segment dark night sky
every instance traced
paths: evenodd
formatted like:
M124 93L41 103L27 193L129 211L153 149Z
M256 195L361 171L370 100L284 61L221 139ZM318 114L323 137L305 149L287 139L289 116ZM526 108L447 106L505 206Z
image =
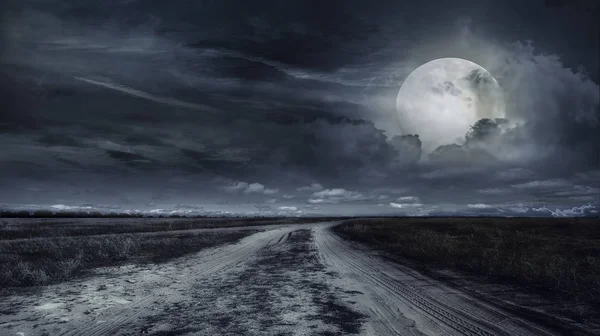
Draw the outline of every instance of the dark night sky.
M59 209L138 210L156 213L316 214L513 215L595 215L599 203L600 171L598 6L595 1L572 1L565 6L547 7L542 0L458 1L422 0L409 3L402 1L303 1L13 0L0 4L0 206L13 209ZM400 127L394 100L405 77L419 65L441 56L470 59L488 69L506 92L507 116L522 119L525 123L492 138L482 138L480 147L446 146L428 154L406 138L393 137Z

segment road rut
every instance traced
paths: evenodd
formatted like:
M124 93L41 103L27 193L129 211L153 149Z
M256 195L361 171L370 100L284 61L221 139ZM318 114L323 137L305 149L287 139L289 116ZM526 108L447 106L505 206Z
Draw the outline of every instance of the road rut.
M49 286L38 292L15 294L0 302L0 335L151 335L451 335L552 335L549 331L523 319L506 313L404 266L387 262L364 247L344 240L330 230L336 222L274 226L247 237L237 243L208 249L164 264L113 268L112 273L72 282Z

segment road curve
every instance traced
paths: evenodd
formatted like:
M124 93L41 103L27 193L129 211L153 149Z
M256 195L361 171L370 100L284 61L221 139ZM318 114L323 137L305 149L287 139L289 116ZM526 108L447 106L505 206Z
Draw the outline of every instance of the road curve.
M106 322L99 324L85 324L56 335L73 336L81 335L94 336L109 335L134 321L138 318L150 313L150 308L156 305L157 297L162 299L162 305L166 301L171 301L178 296L173 293L187 292L195 280L201 278L206 278L218 273L225 273L231 270L240 263L250 258L260 250L268 246L285 242L285 238L295 229L291 227L284 227L257 233L243 239L238 243L226 246L208 249L195 255L192 264L179 265L179 269L175 272L165 272L172 276L163 277L159 283L151 283L147 291L142 295L136 296L136 310L126 306L121 309L113 309L108 316L101 318Z
M336 223L312 223L275 226L249 236L236 243L207 249L164 264L118 267L97 276L46 287L32 294L22 293L0 299L0 335L54 335L73 336L128 335L362 335L372 336L413 335L470 335L485 336L508 335L553 335L548 331L517 317L509 315L468 295L406 267L384 260L365 247L342 239L330 230Z
M237 243L209 248L169 263L138 267L134 266L131 271L112 271L108 274L61 284L48 286L33 295L20 294L4 298L5 304L0 304L0 309L9 311L13 314L0 315L0 335L42 335L46 334L67 336L84 335L88 336L115 335L117 331L130 329L159 308L168 304L190 300L186 295L198 281L235 272L238 265L252 259L256 253L267 246L284 243L287 236L296 229L293 225L268 227L268 230L256 233L242 239Z
M468 335L484 336L507 335L553 335L549 332L516 317L509 315L454 289L405 267L385 261L358 244L346 241L331 231L332 225L323 225L313 229L315 242L322 263L328 268L337 272L347 288L363 293L358 299L360 311L368 316L364 333L371 335Z

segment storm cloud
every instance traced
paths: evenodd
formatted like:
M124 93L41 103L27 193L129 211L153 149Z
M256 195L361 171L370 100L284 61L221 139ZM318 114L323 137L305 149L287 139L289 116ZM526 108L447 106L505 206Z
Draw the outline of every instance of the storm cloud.
M428 10L442 6L438 0L411 2L384 1L367 5L361 1L305 1L277 2L205 1L180 3L137 1L29 1L9 1L2 4L0 47L0 184L0 201L4 208L48 208L149 211L156 214L185 213L285 215L332 214L433 215L437 214L578 216L594 214L599 202L600 177L598 23L584 10L576 9L574 22L563 8L547 8L540 3L512 1L462 1L443 11ZM457 141L426 151L418 134L404 134L395 108L396 96L404 79L419 65L438 57L461 57L482 65L497 79L505 94L506 120L480 120ZM458 93L450 85L435 89Z

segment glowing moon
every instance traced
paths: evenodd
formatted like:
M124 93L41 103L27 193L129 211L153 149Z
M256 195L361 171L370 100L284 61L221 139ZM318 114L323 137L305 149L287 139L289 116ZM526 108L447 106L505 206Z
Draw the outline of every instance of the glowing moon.
M458 58L442 58L425 63L413 71L404 81L397 96L396 106L403 134L418 134L423 144L423 150L429 152L442 145L462 142L471 125L483 118L505 118L505 107L502 89L494 77L486 70L477 64L467 60Z

